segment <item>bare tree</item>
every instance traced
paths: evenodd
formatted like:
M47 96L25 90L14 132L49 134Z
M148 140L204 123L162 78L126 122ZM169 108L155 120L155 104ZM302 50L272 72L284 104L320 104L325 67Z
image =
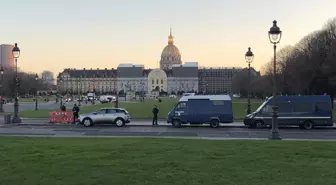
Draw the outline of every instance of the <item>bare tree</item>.
M329 93L333 98L336 87L336 18L335 18L328 21L321 30L314 31L301 39L298 43L293 46L287 46L277 52L277 63L278 69L277 68L278 91L287 94L295 93L293 94L316 94ZM272 66L273 60L269 61L263 68L263 80L259 80L257 83L264 88L268 85L272 85L271 76L272 78L273 64ZM259 91L263 88L258 88L254 90ZM267 93L268 89L263 91ZM265 83L262 86L261 83ZM235 85L239 87L239 84Z

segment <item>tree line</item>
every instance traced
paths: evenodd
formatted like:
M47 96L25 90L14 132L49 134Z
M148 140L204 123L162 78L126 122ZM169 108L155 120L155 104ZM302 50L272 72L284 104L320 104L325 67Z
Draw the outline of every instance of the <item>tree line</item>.
M276 78L277 82L277 93L284 95L316 95L329 94L332 98L335 96L336 84L336 18L333 18L325 23L322 29L310 33L302 38L299 42L294 45L284 47L278 51L276 56L277 68L277 74ZM251 95L258 98L263 98L266 96L271 96L273 83L272 81L273 69L273 57L262 69L262 76L251 76L251 85L248 84L248 74L246 69L236 75L233 80L233 92L240 92L243 96L247 96L248 89L250 87Z
M44 88L44 85L41 79L36 80L35 75L37 74L22 72L18 72L19 84L19 95L22 96L29 94L31 95L35 95L38 90ZM6 70L4 74L0 76L1 84L1 88L0 90L3 97L12 98L13 98L16 92L17 79L14 71L10 71Z

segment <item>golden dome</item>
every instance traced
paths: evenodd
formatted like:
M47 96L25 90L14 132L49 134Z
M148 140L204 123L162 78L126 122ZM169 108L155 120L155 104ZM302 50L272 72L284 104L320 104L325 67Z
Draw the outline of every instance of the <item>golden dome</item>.
M174 44L174 37L172 36L172 32L170 27L170 34L168 38L168 44L163 50L161 56L161 61L160 63L161 69L168 68L172 68L170 67L174 64L181 64L181 55L179 50Z
M168 45L163 49L161 57L178 57L175 59L171 59L174 60L180 60L177 58L180 58L181 54L180 56L180 52L178 48L174 45Z

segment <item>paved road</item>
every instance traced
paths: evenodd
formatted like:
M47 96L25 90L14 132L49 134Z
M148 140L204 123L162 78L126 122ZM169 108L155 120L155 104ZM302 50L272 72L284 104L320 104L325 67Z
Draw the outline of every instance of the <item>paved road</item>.
M180 128L174 128L165 125L157 127L151 127L147 121L145 125L140 121L131 126L127 126L123 128L119 128L109 125L97 125L93 127L87 128L77 125L51 125L35 126L28 124L24 125L1 125L0 130L0 135L5 136L13 135L16 136L42 136L65 137L170 137L194 138L217 139L267 139L270 134L270 129L252 129L241 127L241 123L235 123L236 125L227 126L214 129L204 126L202 127L188 126ZM296 128L284 128L279 130L283 139L313 139L332 140L336 140L336 128L321 128L309 131L303 130Z

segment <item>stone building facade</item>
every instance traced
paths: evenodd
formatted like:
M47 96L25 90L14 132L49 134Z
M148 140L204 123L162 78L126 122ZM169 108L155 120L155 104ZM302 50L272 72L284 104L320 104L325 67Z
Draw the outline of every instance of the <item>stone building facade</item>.
M60 92L67 93L94 92L105 93L128 92L141 92L146 94L150 94L154 91L163 91L168 93L189 92L218 93L223 93L232 94L232 81L235 74L243 69L239 68L199 68L197 62L188 62L182 63L180 51L174 44L174 38L170 29L170 34L168 37L168 45L162 50L159 69L145 69L144 65L138 64L121 64L115 69L75 69L66 69L58 75L58 87Z
M117 77L117 70L113 69L87 69L64 69L64 71L58 75L57 80L58 91L65 93L71 93L75 94L95 91L100 93L115 92L117 91L117 85L116 81Z

